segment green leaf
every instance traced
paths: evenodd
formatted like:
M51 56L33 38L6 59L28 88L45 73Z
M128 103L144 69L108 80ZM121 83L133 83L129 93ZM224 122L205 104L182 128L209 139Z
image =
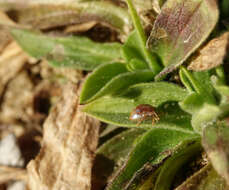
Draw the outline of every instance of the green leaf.
M133 72L125 72L124 65L122 64L117 64L117 69L115 63L111 64L107 64L99 68L89 76L84 85L82 91L80 98L80 103L87 103L89 102L105 95L112 94L117 94L128 88L131 85L142 82L146 82L152 80L154 76L152 71L148 70L144 70Z
M202 149L200 142L200 138L197 137L195 138L184 141L181 142L176 148L170 158L167 159L163 164L159 175L155 184L154 190L169 190L171 189L171 185L177 173L183 166L189 162L194 158L201 153Z
M209 35L215 26L218 20L219 10L218 12L217 4L215 0L167 0L164 4L162 8L161 12L157 17L147 45L151 47L152 51L156 52L161 58L165 68L156 78L160 78L164 74L170 72L185 61L189 55L197 49Z
M111 139L106 142L101 146L100 146L96 152L96 154L101 155L113 161L117 166L121 166L122 164L118 163L124 161L131 149L134 141L136 138L146 132L146 130L138 128L134 128L136 129L130 129L121 133L120 134L115 136Z
M127 190L149 190L154 189L154 186L159 173L161 168L162 163L158 165L153 165L149 162L146 162L146 164L144 164L142 168L137 171L131 179L130 183L128 184L128 188L125 189Z
M191 114L193 114L197 112L203 107L204 101L204 97L200 95L197 93L193 93L189 95L181 102L179 102L180 107L185 111Z
M55 37L47 36L37 33L26 30L13 29L12 34L15 39L25 52L36 58L40 58L44 57L48 60L51 65L61 67L69 67L86 70L92 70L98 66L102 64L116 61L121 60L121 44L117 43L96 43L87 38L83 37Z
M119 172L118 174L112 181L107 188L107 190L116 190L125 189L133 176L147 161L154 165L161 163L168 155L167 151L172 149L183 140L191 139L197 137L196 134L187 133L179 131L173 129L169 129L153 128L146 133L139 139L130 155L128 160L124 166Z
M200 142L200 138L198 137L194 137L196 138L189 139L181 142L173 148L162 153L163 154L167 154L166 158L163 162L158 165L150 165L150 163L146 163L141 169L137 171L129 184L127 190L148 190L150 189L159 190L171 189L171 184L174 180L175 175L177 176L179 169L179 175L182 170L183 166L192 161L193 157L194 158L201 153L202 148Z
M94 160L93 177L94 183L95 183L102 188L107 182L108 177L112 175L112 174L116 169L122 165L132 148L133 147L133 143L135 139L145 133L146 131L142 129L132 129L119 133L121 134L115 136L99 147L96 153L95 162Z
M122 48L123 57L125 58L126 62L132 61L130 60L132 59L138 59L144 61L145 61L144 56L143 50L140 44L140 40L138 34L136 30L134 30L134 31L130 33Z
M131 60L127 65L128 70L131 71L141 70L148 69L147 66L144 61L142 61L138 59L135 58Z
M212 123L215 123L217 119L222 113L221 109L217 106L214 105L204 104L201 109L197 112L194 113L192 117L192 125L195 131L201 134L206 126Z
M222 123L218 122L216 123L207 125L204 129L203 134L203 138L202 143L205 150L207 154L210 159L213 166L220 175L226 180L227 184L229 184L229 148L228 150L229 144L229 128L227 122L226 125Z
M38 1L28 0L24 2L7 0L2 0L4 1L0 1L0 9L6 11L14 13L14 18L17 18L17 23L28 26L32 28L41 29L53 28L55 27L81 23L88 22L92 21L105 23L123 34L129 33L132 23L126 8L123 8L114 4L114 3L107 1L99 1L93 0L89 1L75 0L76 1L68 0L48 0L50 1L40 0Z
M210 80L210 76L211 76L209 71L197 72L189 73L191 72L187 71L183 66L180 70L180 76L181 80L186 87L190 92L194 92L193 91L197 93L203 98L206 103L212 104L216 104L216 100L214 94L214 88Z
M172 122L175 120L179 120L182 123L187 123L191 117L180 110L176 102L177 101L181 101L187 96L187 91L178 86L171 83L163 82L158 82L156 83L148 83L138 84L130 87L129 89L119 96L104 97L94 101L86 105L83 109L85 112L103 121L121 126L137 127L137 123L129 120L129 116L131 112L134 108L140 104L149 104L156 107L156 111L160 117L160 121L154 125L158 126L165 125ZM139 126L152 128L152 119L144 122ZM166 102L168 102L167 104L161 105ZM186 126L184 129L188 129Z
M207 165L200 169L200 171L196 172L193 176L189 177L186 181L176 188L176 190L225 190L229 188L226 184L224 179L218 175L216 171L212 168L210 164Z
M229 88L226 84L225 86L225 82L220 79L216 76L212 76L211 79L213 85L216 90L221 96L221 98L220 103L223 104L228 102L229 90Z
M98 93L102 90L101 89L107 88L104 86L113 79L111 78L113 78L121 74L121 73L125 73L128 72L126 68L126 65L122 63L112 63L108 64L102 65L95 69L93 73L90 74L84 83L81 93L80 98L80 103L85 103L92 100L94 98L98 97Z
M145 60L148 64L149 68L153 71L155 75L159 73L161 69L160 65L158 63L156 58L146 47L146 36L143 28L141 24L141 21L139 17L133 4L132 5L132 0L126 0L131 16L135 29L136 33L134 32L130 38L131 39L128 39L126 47L124 49L124 51L128 51L128 55L131 50L125 50L128 49L127 47L132 47L132 44L135 43L134 48L134 50L137 43L137 49L142 51L140 51L144 57ZM129 56L130 55L125 56L128 58ZM136 42L135 40L136 38L137 40ZM125 52L124 54L126 54ZM138 54L137 56L139 56ZM134 39L134 42L133 40Z
M192 119L192 125L195 131L202 134L203 130L207 127L205 126L212 125L218 122L218 120L224 119L224 118L229 116L229 104L223 104L219 106L212 105L208 104L204 104L202 108L197 112L193 114Z

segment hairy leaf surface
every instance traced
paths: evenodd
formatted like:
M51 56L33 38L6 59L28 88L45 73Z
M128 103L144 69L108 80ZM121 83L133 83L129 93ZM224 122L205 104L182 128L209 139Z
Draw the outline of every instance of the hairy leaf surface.
M156 19L155 23L148 42L148 46L161 57L165 68L159 75L158 77L173 70L174 68L183 63L186 58L195 50L197 49L208 36L210 34L218 20L218 10L217 5L215 0L167 0L164 4L162 8L161 12Z
M53 37L44 35L26 30L12 29L12 35L22 48L25 51L32 56L36 58L46 58L51 65L59 67L70 67L80 69L88 70L92 70L99 65L116 61L121 60L121 44L117 43L96 43L85 37Z
M169 150L171 150L183 140L191 139L197 137L196 134L183 132L172 129L153 128L142 136L141 137L136 144L136 145L130 155L128 160L124 166L110 184L107 189L110 190L115 190L124 189L127 187L133 176L147 161L154 165L160 164L168 155Z
M126 91L122 94L118 96L108 96L100 98L88 104L84 107L84 111L93 116L98 118L103 121L121 126L137 127L137 123L129 120L130 113L134 108L140 104L149 104L155 107L155 110L158 114L160 118L159 122L154 125L157 126L165 126L169 123L173 122L178 121L183 124L186 123L187 126L184 126L185 129L188 129L190 118L190 116L182 111L179 107L176 102L181 101L186 97L187 91L176 85L170 83L164 82L159 82L157 83L145 83L139 84L132 86ZM148 118L150 119L145 121L139 126L152 128L152 119Z

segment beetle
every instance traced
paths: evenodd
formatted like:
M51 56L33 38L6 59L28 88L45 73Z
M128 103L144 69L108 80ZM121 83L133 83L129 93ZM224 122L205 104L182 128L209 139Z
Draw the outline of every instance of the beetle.
M159 116L158 115L155 111L155 108L152 106L148 104L141 104L139 105L133 109L131 113L130 112L130 116L129 119L133 121L137 121L138 122L137 125L140 125L142 121L146 120L147 119L152 119L152 125L159 120Z

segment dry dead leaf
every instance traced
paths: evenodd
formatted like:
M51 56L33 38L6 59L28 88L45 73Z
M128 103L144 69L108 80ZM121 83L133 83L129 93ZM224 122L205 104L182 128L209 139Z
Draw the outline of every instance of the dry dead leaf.
M188 67L189 70L200 71L208 70L213 68L223 63L223 61L227 53L229 41L229 32L227 32L222 35L218 37L213 39L205 46L201 49L199 53L200 53L198 57L194 60L191 63Z
M17 181L9 184L8 183L7 190L26 190L26 185L24 181Z
M21 69L25 63L28 59L28 57L15 42L11 42L4 50L0 56L0 98L6 84L13 78L16 76L16 75Z
M90 21L88 22L82 23L74 25L68 26L65 28L64 33L68 33L79 32L83 32L87 31L95 26L98 22L94 21Z
M0 52L4 49L6 45L10 43L11 39L11 38L10 34L6 27L4 27L1 25L8 26L15 26L15 24L4 12L0 11Z
M0 11L0 25L9 26L17 26L17 24L10 19L3 11Z
M21 180L26 181L27 179L27 173L25 169L18 168L5 166L0 165L0 184L4 183L8 181L15 180Z
M33 109L32 102L33 104L34 85L30 78L28 74L25 69L25 71L18 73L11 73L16 75L11 77L13 78L7 86L7 90L4 93L4 95L1 107L0 118L1 122L6 123L15 123L15 121L19 119L20 120L25 122L29 122L30 121L32 116L33 116Z
M27 165L29 181L29 186L31 190L85 190L90 190L91 186L91 173L92 163L94 156L94 152L96 148L98 139L99 121L96 120L87 116L78 109L78 87L72 83L69 83L65 88L60 102L52 109L44 125L44 133L41 151L37 157Z
M64 78L74 83L76 83L83 78L83 72L81 70L77 70L72 68L62 67L50 67L47 60L42 60L42 62L40 64L41 67L40 74L42 77L43 78L49 80L53 80L55 78Z

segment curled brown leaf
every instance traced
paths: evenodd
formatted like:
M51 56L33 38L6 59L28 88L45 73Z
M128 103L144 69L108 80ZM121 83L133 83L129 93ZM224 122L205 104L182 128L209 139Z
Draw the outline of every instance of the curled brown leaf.
M223 61L226 55L228 50L229 38L229 32L227 32L222 35L218 37L213 39L205 46L199 51L199 56L191 62L191 63L188 67L189 70L199 71L208 70L218 66L223 63Z

